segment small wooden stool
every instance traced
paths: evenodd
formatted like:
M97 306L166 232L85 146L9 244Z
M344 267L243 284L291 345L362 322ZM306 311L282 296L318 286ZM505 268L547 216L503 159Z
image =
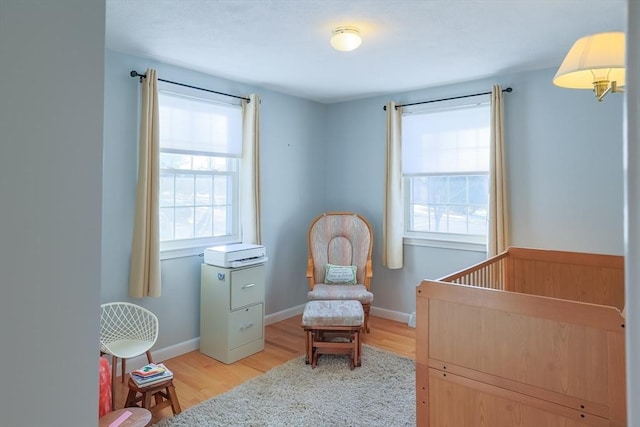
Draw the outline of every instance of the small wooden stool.
M172 379L147 386L138 386L136 382L130 377L128 383L129 391L126 400L125 407L142 407L154 412L158 411L170 405L174 415L179 414L181 409ZM151 399L153 396L155 400L155 405L151 406Z
M364 314L361 302L354 300L314 300L306 303L302 318L302 326L305 330L306 350L305 362L316 368L319 354L350 354L350 368L353 369L357 366L361 366L361 341L360 334L364 321Z

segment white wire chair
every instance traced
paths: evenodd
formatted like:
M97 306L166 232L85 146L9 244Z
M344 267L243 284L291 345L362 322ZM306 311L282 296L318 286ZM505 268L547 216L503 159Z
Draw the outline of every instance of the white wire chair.
M117 371L117 360L121 358L121 379L123 383L126 370L126 359L135 357L146 353L148 363L152 362L150 349L155 344L158 334L158 319L152 312L138 305L126 302L113 302L101 304L100 337L100 353L111 355L112 371L112 408L115 408L115 389L114 384Z

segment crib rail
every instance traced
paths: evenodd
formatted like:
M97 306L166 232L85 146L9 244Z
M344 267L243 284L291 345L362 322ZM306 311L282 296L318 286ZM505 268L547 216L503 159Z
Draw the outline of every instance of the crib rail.
M621 311L624 306L624 258L620 256L511 247L508 250L487 260L437 280L441 282L549 297L616 307Z
M458 284L468 285L478 287L502 290L506 290L506 260L508 253L507 251L485 261L440 279L440 281Z

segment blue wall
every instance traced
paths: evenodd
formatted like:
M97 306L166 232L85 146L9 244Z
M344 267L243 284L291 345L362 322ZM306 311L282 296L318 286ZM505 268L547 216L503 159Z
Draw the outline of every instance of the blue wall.
M103 197L104 211L102 251L103 261L101 298L103 302L121 300L132 301L148 308L158 315L161 330L156 348L162 348L199 337L200 287L200 266L203 258L196 256L162 260L162 297L131 300L128 296L129 257L133 224L135 190L137 175L137 145L140 84L128 75L131 70L143 72L148 68L156 68L160 78L239 95L257 94L262 98L261 115L262 235L269 259L266 265L266 313L276 313L304 303L307 291L306 270L306 232L312 217L325 210L324 183L325 148L324 143L325 115L326 109L324 105L153 61L106 50L104 173Z
M127 286L136 176L137 128L139 83L127 75L131 69L157 68L160 77L235 94L258 93L261 97L261 153L263 242L268 250L266 314L273 314L302 305L306 299L306 232L311 219L325 210L357 211L367 217L374 227L374 313L399 319L415 310L415 287L423 278L436 278L485 259L486 253L405 245L405 268L391 271L381 266L382 211L384 188L386 117L382 107L388 100L405 103L488 91L494 83L513 87L513 92L505 94L506 149L511 203L513 245L554 249L623 254L622 119L622 96L612 95L599 104L588 91L561 90L550 83L555 70L543 70L330 105L326 105L107 50L106 59L102 301L128 300ZM162 261L163 287L161 298L135 301L158 313L162 332L157 347L164 347L199 337L199 266L202 259L196 256Z

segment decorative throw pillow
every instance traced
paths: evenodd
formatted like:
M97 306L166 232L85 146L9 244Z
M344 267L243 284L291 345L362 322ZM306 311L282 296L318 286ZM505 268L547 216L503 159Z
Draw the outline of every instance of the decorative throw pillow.
M325 271L325 284L356 284L356 276L357 266L353 265L349 266L343 266L339 265L327 264Z

